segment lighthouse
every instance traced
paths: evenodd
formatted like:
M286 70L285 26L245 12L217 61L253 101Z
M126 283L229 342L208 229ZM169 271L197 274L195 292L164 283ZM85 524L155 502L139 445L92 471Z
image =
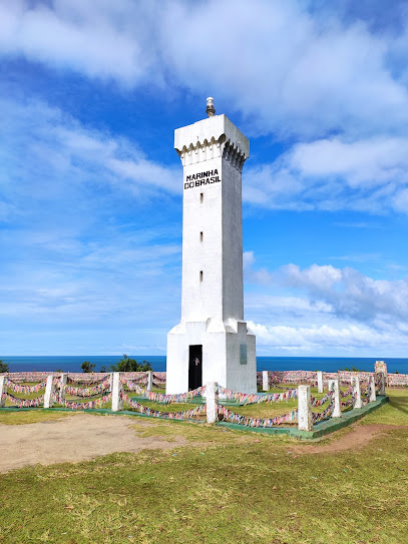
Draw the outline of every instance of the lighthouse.
M247 393L256 393L256 343L254 334L249 332L244 317L243 288L242 195L242 170L249 153L249 141L225 115L215 115L213 98L208 98L206 111L208 118L175 130L174 147L181 160L183 168L183 216L181 321L167 334L167 394L183 393L210 382L216 382L226 388Z

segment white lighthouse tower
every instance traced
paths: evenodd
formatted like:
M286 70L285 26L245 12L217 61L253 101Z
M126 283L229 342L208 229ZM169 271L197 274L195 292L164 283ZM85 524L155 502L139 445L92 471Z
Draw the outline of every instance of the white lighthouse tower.
M213 381L232 390L250 393L256 392L256 347L255 336L248 331L243 312L243 254L242 231L242 168L249 155L249 141L229 120L225 115L216 115L212 98L207 98L207 110L208 118L175 131L175 148L182 161L183 169L183 220L182 301L181 322L168 333L167 358L167 394L182 393Z

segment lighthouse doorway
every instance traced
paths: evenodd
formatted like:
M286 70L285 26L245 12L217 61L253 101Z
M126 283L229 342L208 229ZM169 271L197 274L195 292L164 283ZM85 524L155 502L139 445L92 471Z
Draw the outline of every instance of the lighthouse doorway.
M202 345L189 345L189 390L193 390L198 388L202 386Z

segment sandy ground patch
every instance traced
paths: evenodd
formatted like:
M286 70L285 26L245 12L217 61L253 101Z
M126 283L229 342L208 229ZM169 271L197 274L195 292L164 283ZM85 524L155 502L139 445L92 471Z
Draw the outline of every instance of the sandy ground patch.
M177 437L171 442L156 436L144 438L137 436L135 429L130 428L135 424L135 419L124 416L97 416L86 414L77 414L70 417L66 417L56 421L17 425L0 425L0 473L30 465L40 464L45 465L67 462L77 462L116 452L138 452L144 449L168 449L183 445L188 445L188 441L182 437ZM144 424L138 419L137 424Z
M332 453L340 452L352 449L359 449L367 445L370 440L381 437L388 431L401 428L408 429L408 427L402 426L396 426L383 424L363 425L356 424L351 427L351 431L334 441L327 444L318 444L298 446L291 448L294 452L303 454Z
M0 425L0 473L30 465L48 465L66 462L78 462L117 452L131 452L136 453L144 449L169 449L181 446L191 445L187 439L174 435L170 443L167 437L154 436L148 437L140 437L132 426L136 419L124 416L96 416L88 414L77 414L55 421L47 421L33 424L11 425ZM352 425L352 430L327 444L317 443L291 446L291 451L300 454L334 453L361 448L368 444L373 438L378 438L391 430L405 427L380 424L370 425L357 425ZM151 425L151 422L137 418L137 425Z

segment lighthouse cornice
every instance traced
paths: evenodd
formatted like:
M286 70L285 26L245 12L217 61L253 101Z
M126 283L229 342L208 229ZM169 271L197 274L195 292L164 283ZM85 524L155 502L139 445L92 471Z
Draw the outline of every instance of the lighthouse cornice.
M183 166L190 164L194 164L214 158L223 157L232 163L236 168L241 169L244 163L249 156L249 141L229 119L224 115L218 115L175 130L175 137L174 146L182 162Z

